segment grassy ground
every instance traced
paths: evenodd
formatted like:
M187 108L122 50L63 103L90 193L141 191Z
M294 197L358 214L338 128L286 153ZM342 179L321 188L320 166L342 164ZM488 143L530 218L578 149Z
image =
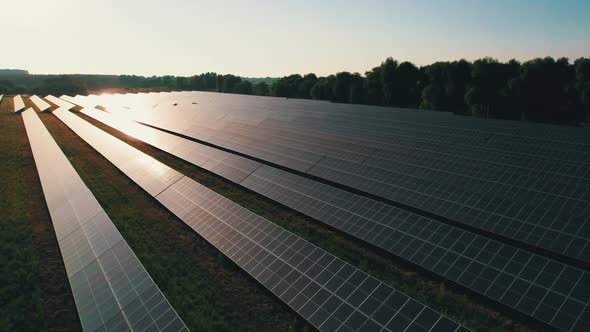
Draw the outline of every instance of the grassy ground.
M0 331L77 331L81 329L64 268L44 199L21 116L13 113L12 99L5 96L0 107L0 157L0 252Z
M52 114L39 114L42 120L87 185L92 191L143 264L191 330L196 331L261 331L275 331L304 330L308 325L286 306L247 275L165 209L83 141Z
M437 309L441 312L475 330L482 331L532 331L544 328L525 317L508 312L499 307L480 298L465 294L459 288L449 284L444 280L425 272L420 271L410 264L340 232L304 216L222 178L106 126L83 114L76 113L81 117L135 147L230 199L323 248L392 286Z

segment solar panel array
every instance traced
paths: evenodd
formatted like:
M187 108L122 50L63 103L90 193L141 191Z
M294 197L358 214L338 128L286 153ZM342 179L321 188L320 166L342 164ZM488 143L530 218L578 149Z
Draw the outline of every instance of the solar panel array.
M392 331L464 331L463 327L398 291L388 286L321 249L231 201L102 131L69 112L58 110L53 113L83 139L193 229L318 329L325 331L381 330Z
M77 106L63 99L59 98L56 97L52 95L49 95L45 97L45 99L54 104L58 106L58 108L62 108L66 110L70 110Z
M83 182L31 107L23 113L23 119L49 211L62 256L82 327L86 331L120 331L125 330L188 331L183 322L154 282L90 191Z
M473 227L585 262L590 262L590 225L587 221L590 209L590 132L585 129L565 129L557 127L455 117L444 113L408 111L388 111L375 107L245 96L231 96L211 93L192 92L184 93L98 96L79 97L85 104L101 104L114 113L131 117L135 120L179 133L274 164L322 178L331 182L442 217L456 223Z
M31 96L29 98L38 109L42 112L49 110L51 107L52 106L39 97L35 95Z
M91 108L83 108L81 112L93 118L129 135L167 152L237 183L241 182L260 166L260 163L213 148L178 137L170 134L123 119L118 118L106 112Z
M85 108L82 112L114 128L194 164L200 166L300 212L394 254L490 298L563 330L584 330L590 323L584 313L590 300L590 278L587 272L506 244L474 234L398 208L293 174L151 128L143 126L95 109ZM215 164L215 168L207 167Z
M21 95L15 95L17 96L13 97L13 101L14 111L15 113L23 111L25 109L25 105Z

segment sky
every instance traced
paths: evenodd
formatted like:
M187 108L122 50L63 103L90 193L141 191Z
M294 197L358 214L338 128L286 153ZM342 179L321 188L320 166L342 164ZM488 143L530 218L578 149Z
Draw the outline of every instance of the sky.
M0 52L0 68L19 68L38 74L87 74L192 75L210 71L250 77L272 77L313 72L320 76L345 71L365 73L388 57L421 65L464 58L470 60L488 56L501 60L516 59L522 61L545 56L576 58L590 56L590 0L393 0L295 0L219 0L215 1L197 0L0 0L0 34L4 44Z

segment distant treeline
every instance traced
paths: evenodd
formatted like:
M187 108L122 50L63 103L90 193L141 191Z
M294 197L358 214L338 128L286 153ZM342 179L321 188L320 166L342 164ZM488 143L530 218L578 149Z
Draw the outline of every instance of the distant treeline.
M237 76L206 73L189 77L162 76L158 77L99 75L79 75L57 76L27 75L0 76L0 94L25 93L67 95L82 94L103 89L148 89L193 90L324 100L335 102L448 111L460 114L494 118L517 119L567 124L578 124L587 120L590 115L590 58L580 58L571 63L565 58L555 59L549 57L527 61L523 63L513 60L504 63L490 58L484 58L471 62L464 60L449 62L437 62L426 66L418 67L409 62L399 62L391 58L364 74L343 72L325 77L318 77L313 73L302 76L297 74L277 79L244 79Z

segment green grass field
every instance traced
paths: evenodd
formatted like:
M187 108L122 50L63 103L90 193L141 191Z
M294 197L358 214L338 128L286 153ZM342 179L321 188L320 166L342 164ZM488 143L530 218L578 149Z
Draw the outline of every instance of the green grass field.
M83 141L51 114L39 114L42 120L73 165L159 286L191 330L208 331L231 330L267 331L312 330L310 326L285 305L165 209ZM10 114L11 100L4 99L0 116L1 189L0 212L2 216L0 245L2 264L0 270L2 314L0 318L0 330L79 330L75 308L36 173L20 115ZM502 310L498 306L464 293L459 289L392 256L303 216L208 172L80 115L90 122L106 130L137 148L232 200L293 232L475 330L486 331L532 331L541 328L535 323Z

